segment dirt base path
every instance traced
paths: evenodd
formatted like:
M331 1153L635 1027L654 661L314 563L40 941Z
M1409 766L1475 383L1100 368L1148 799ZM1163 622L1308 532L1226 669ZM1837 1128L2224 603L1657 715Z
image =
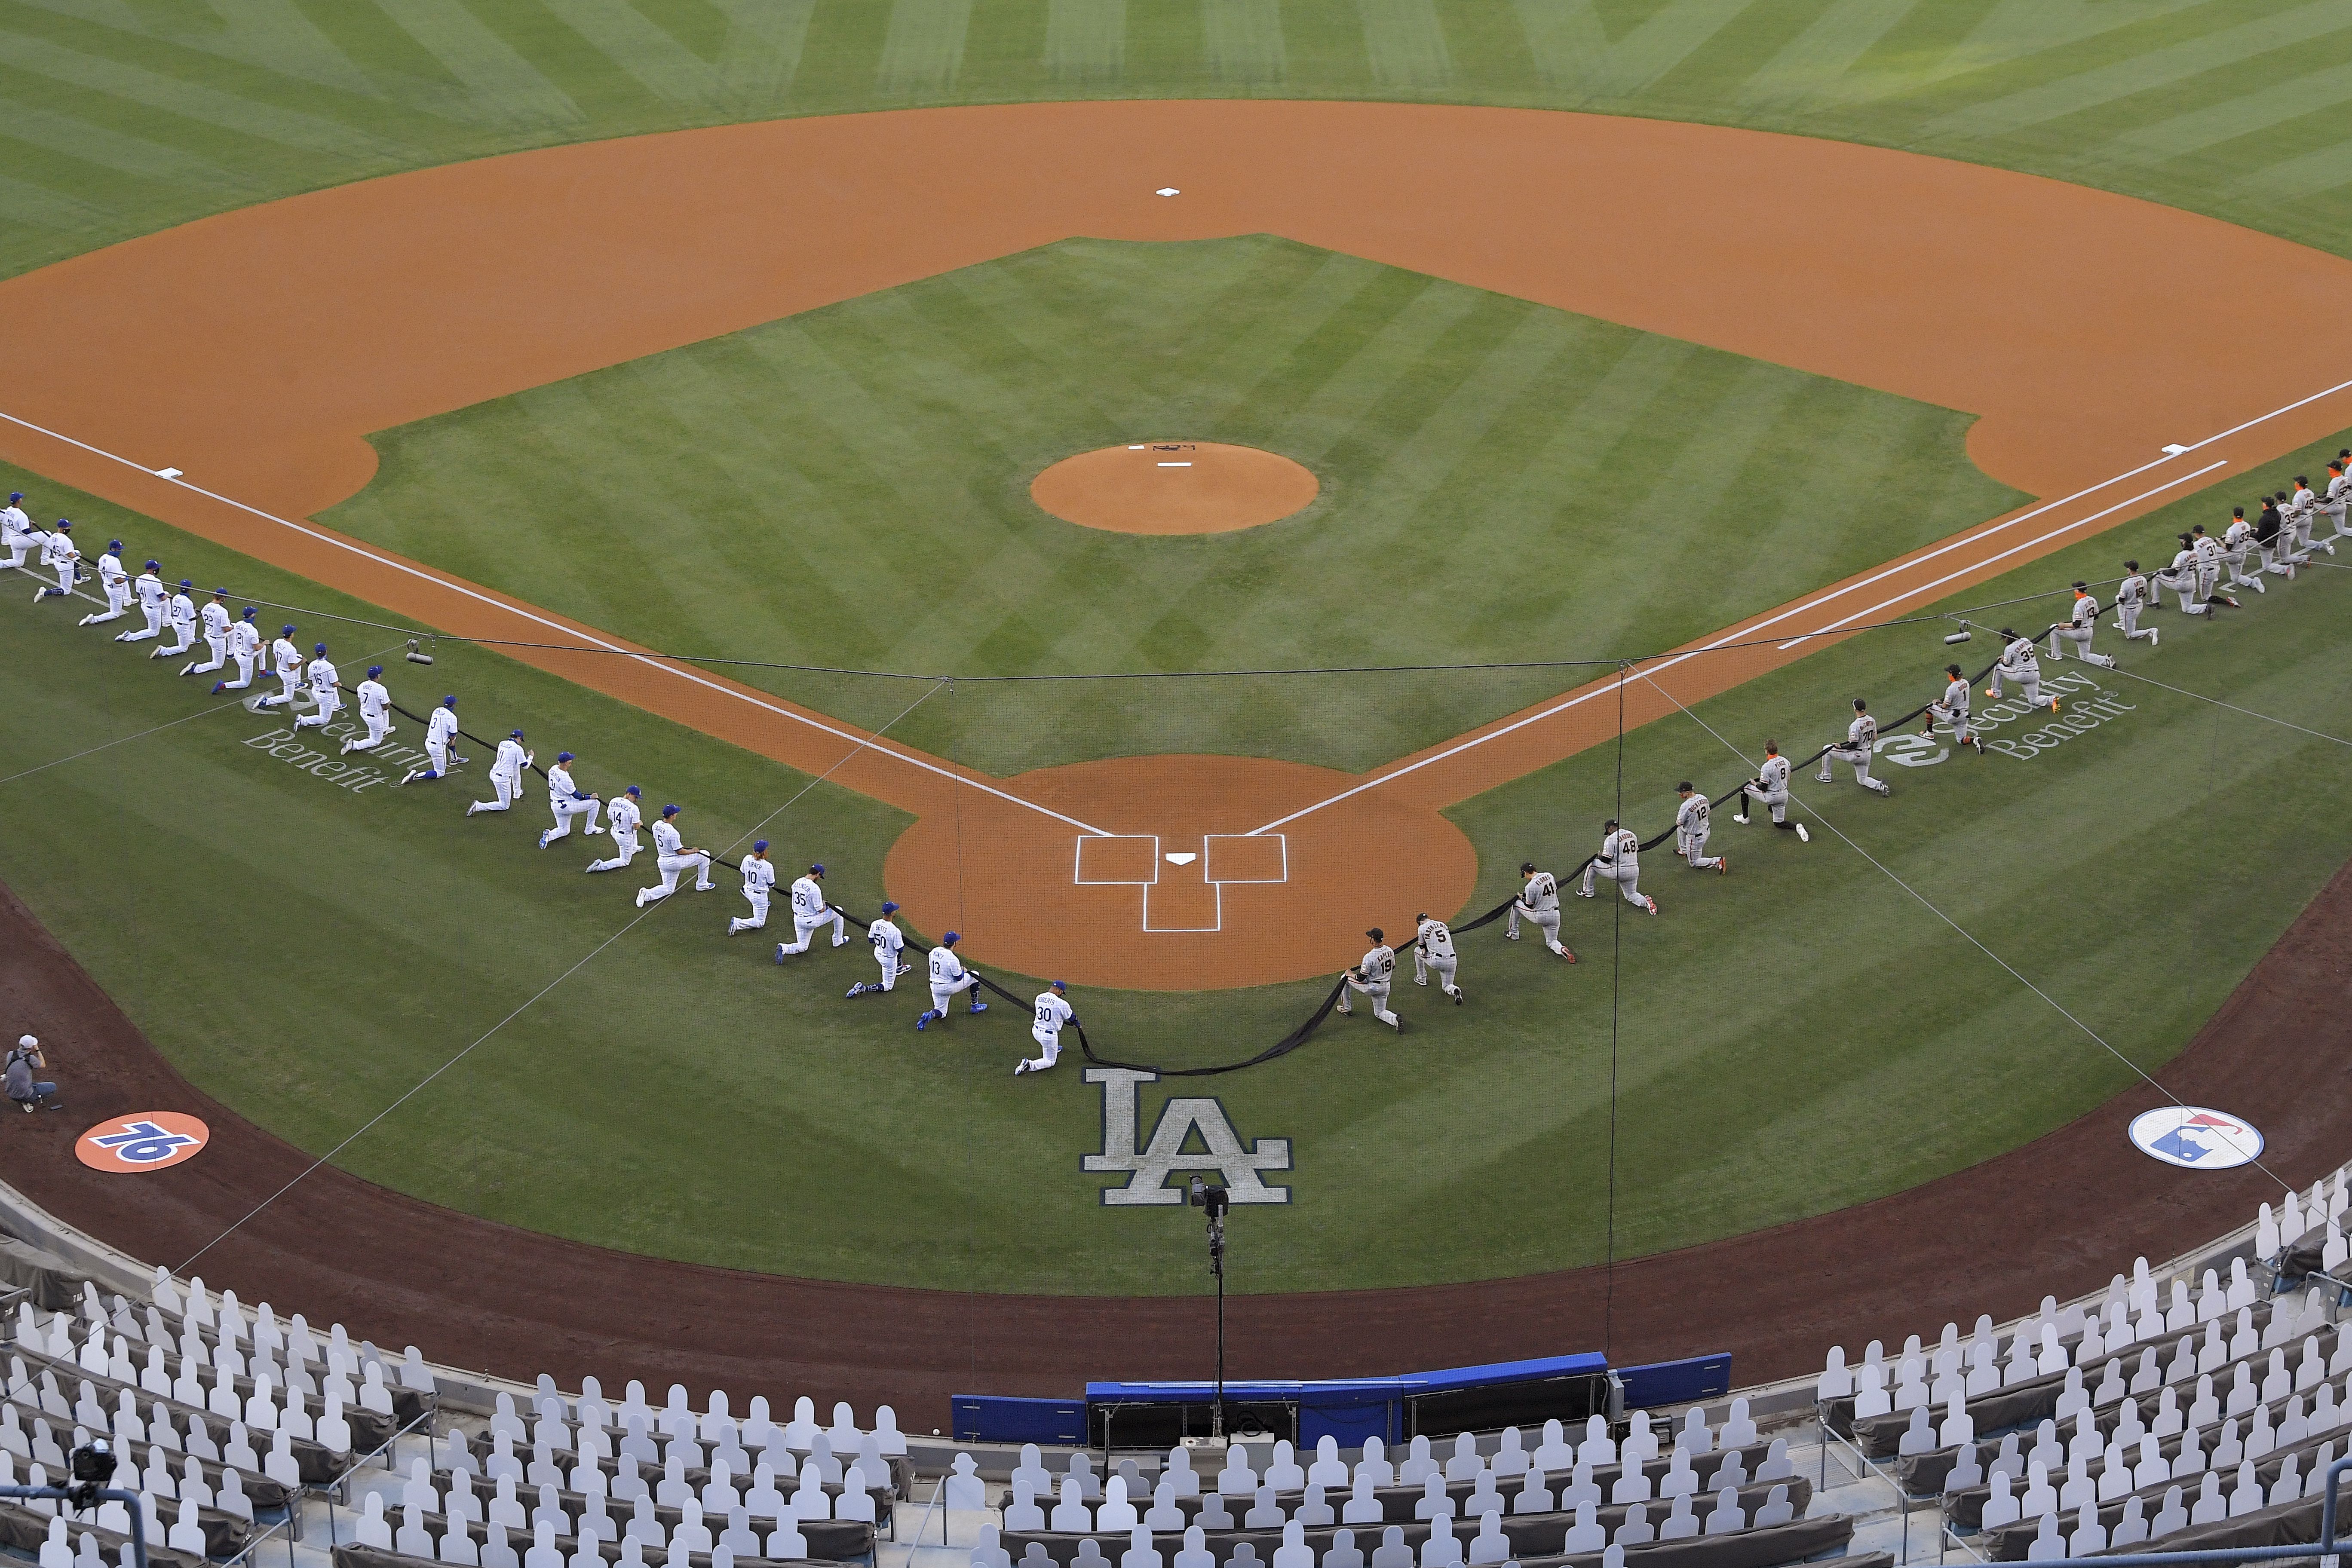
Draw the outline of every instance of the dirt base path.
M2053 498L1705 641L1826 632L1950 592L2352 423L2352 396L2322 393L2352 361L2351 262L2177 210L2024 175L1849 144L1692 125L1535 111L1391 104L1123 102L924 110L736 126L547 150L384 178L222 215L0 282L0 336L31 373L7 390L0 455L460 636L618 641L300 522L367 482L371 432L1073 235L1153 240L1267 232L1981 414L1969 448L1989 473ZM1589 687L1353 780L1216 759L1160 758L999 782L713 677L652 661L538 652L532 663L912 811L919 845L982 818L1002 863L950 906L940 866L894 851L892 890L919 929L966 929L975 958L1095 985L1198 989L1327 973L1356 956L1360 908L1443 908L1466 886L1440 810L1613 735L1616 705ZM1820 637L1694 655L1661 678L1692 702L1822 645ZM1404 876L1349 852L1370 823ZM1099 837L1166 841L1144 879L1134 844L1087 849ZM1641 685L1626 694L1635 723L1669 708ZM1090 882L1088 853L1131 874Z
M570 1387L583 1375L735 1393L893 1403L909 1431L946 1427L948 1396L966 1392L1074 1396L1087 1378L1201 1376L1212 1353L1210 1304L1203 1299L999 1297L791 1280L652 1260L524 1232L425 1204L325 1166L205 1256L196 1271L285 1312L344 1322L383 1344L418 1343L433 1359L526 1380L544 1370ZM1366 1375L1605 1347L1618 1364L1728 1349L1739 1382L1764 1381L1815 1368L1827 1347L2022 1313L2048 1291L2064 1297L2094 1289L2140 1254L2156 1260L2242 1225L2277 1188L2257 1170L2189 1174L2128 1153L2124 1126L2159 1099L2143 1088L2013 1152L1899 1195L1784 1227L1622 1265L1612 1278L1597 1268L1422 1289L1239 1297L1231 1303L1232 1374L1244 1378ZM186 1084L14 896L0 889L0 1009L35 1033L73 1044L58 1069L70 1113L16 1121L0 1147L0 1176L64 1219L143 1259L176 1265L307 1166L310 1158ZM2352 1061L2352 957L2340 936L2352 919L2352 867L2306 910L2161 1078L2180 1097L2247 1115L2268 1137L2267 1165L2305 1186L2343 1161L2339 1104ZM194 1162L151 1176L101 1176L71 1157L72 1138L105 1115L163 1107L201 1114L214 1141Z

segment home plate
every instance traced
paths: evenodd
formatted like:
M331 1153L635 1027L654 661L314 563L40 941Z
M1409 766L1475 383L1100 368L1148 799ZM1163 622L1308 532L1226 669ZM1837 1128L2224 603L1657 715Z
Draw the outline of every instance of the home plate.
M1196 852L1170 852L1163 857L1171 863L1181 865L1192 863L1197 857Z

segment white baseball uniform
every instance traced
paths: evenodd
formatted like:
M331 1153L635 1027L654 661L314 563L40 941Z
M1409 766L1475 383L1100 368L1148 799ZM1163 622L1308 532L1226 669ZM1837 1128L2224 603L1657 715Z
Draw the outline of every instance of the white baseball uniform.
M653 823L653 834L661 880L657 887L641 889L636 898L639 906L664 899L675 893L679 874L689 869L696 871L695 891L708 891L716 886L710 878L711 860L707 852L686 853L681 833L667 817Z
M1401 1021L1388 1007L1395 965L1394 950L1382 942L1369 949L1357 967L1343 975L1343 988L1336 1009L1342 1014L1352 1014L1352 994L1360 993L1368 996L1374 1019L1401 1031Z
M1748 800L1759 800L1769 809L1771 820L1776 825L1785 822L1787 804L1790 799L1788 788L1792 765L1783 757L1775 754L1768 756L1759 769L1759 779L1742 785L1742 810L1735 815L1744 821L1747 815L1745 802Z
M1581 896L1591 897L1596 895L1596 880L1607 880L1619 885L1624 899L1649 913L1655 913L1654 902L1638 891L1638 864L1639 837L1630 830L1621 827L1606 831L1596 856L1587 863L1581 886Z
M261 645L260 635L256 625L250 621L240 620L230 627L227 641L228 656L236 662L239 672L237 679L222 683L223 689L247 689L252 685L257 655Z
M451 750L458 733L458 721L455 711L445 705L435 708L428 721L425 743L433 774L445 777L451 771Z
M883 976L877 987L867 987L887 992L894 988L897 978L910 967L903 963L902 955L905 945L903 934L888 916L883 915L870 922L867 932L869 944Z
M324 727L342 706L339 686L339 671L323 654L311 659L306 669L305 676L314 705L312 712L296 719L295 727Z
M99 557L95 564L98 578L108 602L107 610L84 618L83 624L94 624L119 619L127 613L132 598L130 575L117 550L110 549Z
M1823 753L1818 780L1824 784L1832 782L1832 763L1838 760L1847 761L1853 766L1856 782L1881 794L1890 793L1889 787L1871 776L1870 766L1877 738L1877 725L1874 716L1861 712L1851 721L1845 742L1829 747Z
M2282 513L2283 517L2293 518L2297 552L2306 557L2314 548L2323 549L2332 555L2336 552L2332 538L2324 537L2315 540L2312 531L2318 505L2317 498L2305 485L2298 484L2295 491Z
M152 571L143 571L133 583L133 590L146 623L145 629L119 634L115 640L123 643L132 643L157 638L163 623L169 594L158 575Z
M970 991L973 1004L978 1002L978 978L965 969L953 949L940 945L930 950L928 962L929 981L933 1011L944 1020L950 1002L961 993Z
M392 730L389 690L378 680L372 676L363 680L356 689L360 716L367 726L368 733L365 739L346 739L342 748L343 752L372 749L381 745Z
M2319 510L2329 517L2333 526L2334 537L2344 537L2352 533L2347 527L2347 507L2352 507L2352 477L2342 473L2330 476L2325 499L2320 505Z
M1449 926L1442 920L1431 916L1418 923L1413 948L1415 985L1426 985L1429 971L1436 972L1443 994L1459 998L1460 993L1456 981L1458 960Z
M521 787L523 776L530 764L531 757L520 743L510 737L499 742L489 775L497 797L494 801L478 800L469 803L467 815L481 811L505 811L509 810Z
M1928 710L1931 722L1943 722L1950 727L1958 742L1965 745L1971 737L1969 727L1970 684L1964 676L1955 676L1948 681L1942 699L1929 702Z
M1992 673L1989 686L1989 695L1996 698L2002 696L2002 681L2006 679L2017 685L2024 700L2035 707L2042 705L2039 664L2034 643L2021 635L2005 647Z
M54 593L69 598L77 580L80 553L73 544L69 534L60 531L48 535L40 560L54 571L57 580ZM44 591L43 597L47 597L49 591Z
M303 662L299 648L288 637L282 635L271 643L270 651L272 664L282 686L280 694L260 698L257 706L294 706L302 688Z
M1520 919L1527 919L1543 933L1546 945L1552 953L1564 955L1566 951L1559 939L1560 917L1557 882L1550 873L1537 872L1526 877L1521 893L1514 901L1507 915L1506 934L1509 939L1517 940Z
M2118 583L2116 604L2118 618L2116 624L2128 641L2146 637L2155 643L2159 637L2156 628L2142 629L2137 624L2144 605L2151 592L2147 579L2134 571Z
M577 789L568 765L559 762L547 771L550 808L555 825L542 836L541 847L571 834L572 817L584 815L587 820L584 828L585 835L593 836L604 832L596 821L603 803L598 798Z
M206 601L200 609L201 633L210 653L209 661L193 665L185 673L212 673L224 667L226 658L227 639L231 618L226 606L215 598Z
M607 827L613 841L613 856L592 862L586 869L588 873L602 873L625 869L638 848L638 832L642 821L642 809L635 798L625 794L611 802L606 813Z
M2222 559L2228 570L2230 583L2234 587L2251 588L2261 592L2267 592L2266 584L2259 574L2249 575L2243 569L2253 544L2254 527L2241 516L2233 519L2222 538Z
M1711 831L1711 804L1704 793L1695 792L1678 807L1676 821L1676 842L1687 863L1695 869L1715 869L1721 858L1707 856L1705 852Z
M2170 589L2177 593L2181 612L2190 614L2205 614L2209 608L2199 594L2200 569L2197 555L2193 549L2185 547L2177 552L2169 568L2156 573L2151 580L2157 590ZM2287 538L2287 532L2283 528L2280 536L2283 546Z
M2084 661L2104 667L2115 667L2114 658L2094 653L2092 646L2099 608L2095 598L2085 592L2078 592L2074 601L2070 624L2052 627L2050 651L2054 663L2063 659L2062 643L2074 643L2077 648L2077 656Z
M1036 996L1032 1033L1042 1052L1036 1059L1024 1059L1016 1071L1043 1071L1055 1065L1061 1050L1059 1037L1061 1030L1075 1019L1074 1009L1063 996L1048 988Z
M729 935L763 927L767 919L772 890L776 880L776 871L772 862L755 853L744 857L740 864L742 894L751 906L751 914L749 917L730 918Z
M10 558L4 568L22 568L26 553L32 549L31 526L27 514L19 507L12 504L0 507L0 546L7 549Z
M831 946L837 947L846 943L845 913L827 907L821 883L813 873L796 879L790 890L795 936L793 941L780 945L780 951L790 955L806 952L815 931L828 923L835 928Z
M185 591L172 593L166 611L166 620L177 642L171 647L160 648L150 655L154 658L174 657L185 653L194 647L197 617L194 602Z

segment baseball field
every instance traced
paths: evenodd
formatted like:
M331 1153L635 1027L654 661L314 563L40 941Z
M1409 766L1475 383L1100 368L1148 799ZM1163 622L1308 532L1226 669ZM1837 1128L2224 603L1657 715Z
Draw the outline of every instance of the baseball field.
M728 862L768 839L784 883L818 861L855 940L778 960L791 914L730 939L738 877L638 909L651 867L583 876L605 838L542 847L544 783L487 819L488 745L449 779L401 785L412 750L371 765L76 622L103 599L0 605L0 878L195 1095L352 1177L465 1215L642 1257L803 1280L1033 1297L1184 1297L1206 1288L1190 1209L1118 1201L1116 1118L1076 1048L1034 1075L1027 998L1063 978L1096 1055L1180 1071L1253 1057L1312 1016L1377 925L1402 953L1420 914L1465 925L1516 891L1523 860L1572 880L1611 818L1657 835L1685 779L1718 797L1755 773L1768 738L1799 759L1843 734L1856 696L1891 719L2067 613L2074 579L2097 594L2351 446L2352 28L2328 6L2168 0L1121 4L1119 0L477 0L0 5L7 171L0 175L0 484L95 557L106 541L330 647L346 686L381 663L408 749L445 694L483 742L514 730L607 799L632 783ZM1252 1295L1439 1286L1611 1264L1834 1214L1982 1166L2160 1078L2351 857L2350 550L2202 618L2158 611L2159 645L2098 630L2114 670L2043 658L2057 713L1977 695L1985 756L1937 731L1882 743L1885 799L1799 770L1795 835L1715 813L1721 876L1645 852L1638 906L1564 897L1571 967L1495 925L1460 935L1463 1006L1399 976L1396 1034L1358 1008L1261 1066L1143 1085L1132 1137L1203 1095L1287 1197L1238 1215L1232 1284ZM1213 443L1276 455L1312 483L1252 527L1139 532L1155 489L1210 477ZM947 930L1003 995L921 1030L924 951ZM1032 488L1058 462L1138 449L1135 473L1073 523ZM80 1125L10 1127L0 1170L34 1191ZM917 971L879 997L862 925L898 903ZM2116 1244L2186 1201L2150 1186Z

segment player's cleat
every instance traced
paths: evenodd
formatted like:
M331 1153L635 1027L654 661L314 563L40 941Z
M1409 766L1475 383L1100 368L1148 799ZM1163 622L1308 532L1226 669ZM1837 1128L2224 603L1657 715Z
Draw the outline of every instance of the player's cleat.
M1417 976L1413 983L1418 987L1426 987L1427 981L1425 977Z
M1579 889L1576 893L1576 896L1587 899L1591 899L1596 896L1593 892Z
M974 1000L970 1007L970 1013L976 1014L988 1010L988 1003Z
M1573 950L1563 946L1559 951L1559 956L1565 963L1572 965L1577 963L1578 959Z
M640 889L635 895L635 901L636 908L643 909L646 905L647 890Z
M935 1017L944 1017L930 1010L927 1010L919 1017L915 1026L916 1030L919 1032L924 1030L930 1020Z
M1872 780L1870 787L1874 791L1883 797L1891 796L1891 787L1883 780ZM2053 712L2056 706L2053 701Z
M1985 754L1985 747L1980 737L1971 737L1969 742L1977 753L1981 756Z
M2160 643L2160 633L2158 630L2151 628L2150 632L2151 649L2158 646Z
M1801 822L1794 825L1794 829L1801 841L1810 842L1810 835L1804 824Z
M347 739L340 747L339 755L346 755L351 751L352 743ZM541 847L545 848L544 833L542 834Z
M903 977L913 973L912 965L902 963L897 972L898 977Z
M787 955L787 948L785 944L779 942L776 946L773 956L773 961L780 965L784 964Z
M1465 995L1461 988L1455 988L1451 994L1454 1001L1458 1006L1463 1005L1465 1000Z
M221 695L226 689L226 682L216 682L209 695Z
M589 826L584 831L584 836L600 836L604 834L607 830L599 826Z
M1644 903L1646 913L1655 916L1658 913L1658 908L1654 898L1645 896Z
M50 591L46 588L37 590L32 601L35 605L38 605Z
M549 833L543 831L538 841L538 847L542 850L548 846L549 841Z
M1016 1064L1013 1071L1013 1075L1018 1076L1027 1071L1029 1064L1025 1059Z
M1516 941L1520 940L1520 933L1515 929L1510 929L1506 932L1507 939Z
M1728 872L1728 862L1727 856L1717 856L1716 868L1719 875L1726 875Z
M1733 815L1732 821L1741 825L1747 825L1749 821L1748 817L1743 814Z
M867 988L866 983L861 982L853 985L845 994L845 999L855 998L864 994Z
M1381 1020L1397 1032L1402 1033L1402 1021L1401 1017L1392 1014L1388 1018Z
M836 948L847 945L849 940L845 935L836 934L833 939L831 946Z
M191 662L184 665L178 674L184 676L193 672L195 667L194 661Z
M93 618L92 616L86 615L78 622L78 625L82 626L86 626L90 623Z
M479 802L471 802L468 806L467 813L467 818L474 815L478 808Z

